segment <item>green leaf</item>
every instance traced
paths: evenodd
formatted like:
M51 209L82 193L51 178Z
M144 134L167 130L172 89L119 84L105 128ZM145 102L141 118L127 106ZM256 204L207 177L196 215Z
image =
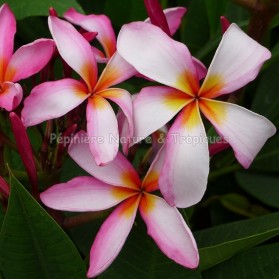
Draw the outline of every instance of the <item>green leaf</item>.
M266 245L254 248L250 250L235 256L229 260L203 273L202 275L204 279L227 278L229 273L229 279L238 279L242 278L249 279L272 279L279 278L279 268L278 270L279 262L279 242L274 244Z
M230 194L223 195L220 199L221 202L223 206L232 211L238 213L242 214L241 213L249 208L249 200L245 197L239 194L233 193L228 193Z
M123 0L119 1L111 0L106 0L105 2L104 13L110 18L112 22L114 27L118 30L122 27L123 24L128 23L134 21L141 21L146 19L147 15L144 4L142 0Z
M150 279L192 279L202 279L199 270L189 270L177 264L166 257L162 253L152 239L147 235L145 226L141 220L137 220L136 224L133 228L120 254L114 262L108 269L108 270L98 277L101 279L143 279L141 278Z
M193 55L203 47L209 40L209 27L206 8L204 4L204 0L194 0L196 1L191 1L189 6L187 6L188 10L184 21L183 21L181 33L182 35L182 42L184 42L190 50ZM185 1L181 1L181 5L183 6Z
M260 201L265 204L279 209L279 176L277 175L259 174L247 172L236 172L236 179L238 183L241 187L243 189L247 192L252 196L256 198Z
M246 197L242 195L235 193L228 193L230 194L223 195L220 199L221 202L224 207L233 212L246 217L251 218L267 214L269 211L259 205L250 203L249 199Z
M272 213L264 216L242 221L235 222L203 230L195 233L195 237L200 248L200 269L203 271L226 260L240 252L252 247L275 236L279 235L279 213Z
M47 17L32 16L34 17L29 17L19 20L17 24L17 41L18 45L21 45L29 43L37 39L44 38L50 38L51 36L48 27ZM34 84L30 83L30 80L26 80L21 82L27 89L26 90L31 90L34 85ZM36 127L32 127L27 130L33 130L37 129Z
M278 62L279 54L279 43L277 43L271 50L271 55L272 55L271 59L266 62L263 66L263 69L268 68L266 67L270 67L271 64L276 63Z
M79 279L86 278L85 269L83 262L75 247L68 237L63 231L47 213L30 195L18 181L11 174L11 192L7 212L2 227L0 238L0 265L5 279L13 279L17 278L24 279L59 279L63 278L72 279Z
M248 25L250 17L249 11L246 9L245 9L232 1L229 1L227 9L225 16L227 17L230 22L234 22L238 24L240 26L244 26Z
M250 168L251 171L259 171L271 173L278 173L279 171L279 134L277 134L271 138L266 142L264 146L255 159Z
M209 23L210 27L210 31L211 37L217 33L219 30L219 34L221 30L220 20L220 16L224 15L227 7L228 5L228 0L204 0L208 16Z
M95 219L90 222L76 226L73 227L68 230L69 237L72 239L75 245L85 258L89 254L91 247L96 236L101 226L105 219L101 216L98 219L97 212L95 212L96 214L96 219ZM105 211L101 211L100 216L102 213L105 215ZM77 216L81 213L79 213L75 215L68 215L71 216ZM93 213L94 215L94 212L90 212Z
M51 7L55 8L58 14L62 16L65 11L71 7L75 8L76 9L80 12L84 12L83 11L81 7L76 0L46 0L42 1L26 0L20 0L22 1L14 0L0 0L0 4L7 3L10 7L14 13L17 19L22 19L31 16L48 16L49 12L49 8Z
M279 26L279 15L277 14L272 20L271 24L270 25L271 30L273 28L277 28L275 27Z
M4 212L2 204L0 202L0 233L1 231L2 225L4 218L5 215Z
M62 170L60 178L60 182L66 182L76 177L81 176L92 176L89 174L83 169L72 159L69 156L65 158L65 159L62 166Z
M271 121L277 126L279 126L279 109L278 111L279 103L279 96L278 92L279 82L278 75L279 77L279 62L277 61L271 65L267 68L263 75L257 88L256 95L252 105L252 111L256 112L266 117Z
M106 1L102 0L86 1L82 0L77 0L77 1L82 7L86 14L102 14L104 9L104 4L105 6Z

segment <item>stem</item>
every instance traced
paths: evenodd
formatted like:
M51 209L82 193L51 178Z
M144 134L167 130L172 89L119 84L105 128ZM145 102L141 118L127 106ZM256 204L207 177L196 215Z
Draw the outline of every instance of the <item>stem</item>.
M263 37L268 29L270 23L274 15L275 15L274 11L269 10L268 8L263 5L259 4L251 11L251 17L248 28L247 33L248 35L254 39L259 42L261 42Z
M260 42L265 34L269 27L269 25L274 16L278 13L279 9L279 1L277 0L234 0L235 3L249 10L251 14L251 17L247 32L249 36L256 40L256 41Z

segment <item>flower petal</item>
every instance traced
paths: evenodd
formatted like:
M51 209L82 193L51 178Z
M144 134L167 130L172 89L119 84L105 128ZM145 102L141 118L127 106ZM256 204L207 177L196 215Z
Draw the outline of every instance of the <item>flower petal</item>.
M62 210L75 212L98 211L102 210L107 209L114 206L124 200L138 193L133 190L129 189L120 187L115 187L107 184L97 179L90 177L82 176L84 177L77 177L65 183L56 184L45 191L40 195L42 202L47 206L54 209L58 210Z
M0 103L0 107L6 109L7 111L11 111L17 107L20 103L22 99L23 95L23 92L21 86L17 83L7 82L5 82L1 84Z
M129 147L130 147L130 143L132 139L130 137L130 131L127 119L123 111L121 110L119 110L117 114L117 118L119 130L119 135L120 141L124 155L127 156Z
M69 147L68 152L72 159L81 167L89 173L98 179L108 184L116 186L120 186L127 187L133 189L140 189L141 182L138 175L129 161L119 152L117 154L114 160L110 163L104 166L97 166L92 154L91 154L89 146L90 137L83 131L76 134L72 142Z
M103 71L94 89L95 92L100 91L106 89L111 86L114 85L118 84L128 79L136 74L137 72L133 66L132 66L128 63L120 56L118 52L116 52L110 60L109 60L107 65Z
M0 39L1 37L0 44L0 82L3 82L6 69L6 68L11 57L13 53L14 41L14 37L16 30L16 21L14 15L7 4L3 4L0 9Z
M186 93L192 96L199 90L198 78L196 70L190 53L186 46L172 39L159 28L156 26L142 22L134 22L123 26L118 37L117 50L124 59L138 70L138 72L147 77L168 86L173 87Z
M139 94L133 102L134 114L134 132L133 143L139 142L145 138L153 132L154 132L163 126L169 121L188 103L192 101L192 98L182 92L172 88L163 86L144 87Z
M185 14L187 10L186 8L182 7L176 7L172 8L164 9L163 11L166 17L166 18L169 28L171 35L175 35L174 34L179 28L181 24L182 19ZM145 22L150 23L150 18L146 18Z
M3 195L5 199L8 199L10 194L10 187L8 183L0 176L0 191L1 195Z
M92 32L98 32L97 38L103 47L105 51L107 57L109 58L115 53L116 49L116 39L114 31L110 20L107 16L103 15L93 15L95 14L88 15L84 15L78 12L73 8L69 8L64 15L65 18L72 23L80 26L86 30Z
M262 65L271 55L269 50L259 44L242 31L237 25L232 24L224 34L223 38L217 50L210 66L206 77L198 95L208 98L214 98L224 94L230 93L242 87L251 81L255 79Z
M221 16L220 19L221 27L223 35L224 34L230 26L231 24L229 20L224 16Z
M166 136L169 129L168 125L165 125L153 133L151 134L152 140L152 145L151 149L150 156L148 159L149 162L153 162L153 160L154 160L161 149L165 142Z
M161 6L160 1L156 0L144 0L144 4L151 23L156 26L157 26L161 29L169 36L171 36L167 20L165 15L163 11Z
M59 52L62 57L67 63L70 67L74 69L85 81L90 91L94 88L97 80L97 73L98 73L96 60L90 45L86 40L71 24L56 17L50 16L49 19L49 28L53 38L57 46Z
M98 275L106 269L114 260L117 256L121 250L132 228L136 215L140 197L133 197L124 202L116 208L103 224L101 228L96 237L90 252L90 264L89 269L87 275L89 277L94 277Z
M188 268L196 268L199 262L199 258L197 246L194 238L189 228L178 210L166 203L163 199L153 195L146 194L142 197L139 208L141 215L147 226L148 233L154 240L164 254L177 263Z
M97 62L100 63L107 63L109 60L109 58L105 57L104 53L98 49L96 47L92 46L92 50L96 59Z
M130 125L126 116L123 111L124 110L119 110L117 113L117 119L118 123L119 131L120 142L122 146L122 150L125 155L126 155L128 154L128 150L132 141L131 135L133 136L134 131L132 134L130 133L131 129L130 130ZM137 92L136 94L130 95L132 102L134 101L138 94ZM134 126L133 125L132 130L134 130Z
M30 126L35 125L44 121L62 116L83 102L89 96L86 92L87 88L81 82L71 79L62 79L62 80L47 82L41 84L33 88L30 95L25 99L24 103L24 107L22 111L22 119L25 126Z
M217 131L232 147L239 162L244 168L248 168L257 154L265 143L267 139L275 134L276 130L275 126L266 118L234 104L217 101L202 99L200 102L200 107L203 113L215 127Z
M128 129L125 141L129 141L133 135L133 119L132 106L133 108L131 96L129 92L125 90L116 88L111 88L106 90L105 90L98 93L98 96L103 96L101 97L106 98L114 102L120 107L124 114L127 120L128 124Z
M200 80L204 79L207 73L207 69L203 63L199 60L194 57L192 57L193 61L197 71L198 79Z
M87 123L87 130L90 140L89 146L97 165L104 165L112 161L115 157L118 151L119 145L118 123L117 122L116 116L111 106L107 100L95 94L88 102L86 111Z
M174 35L175 33L179 28L181 24L183 16L184 16L187 11L188 10L184 7L176 7L172 8L164 9L163 11L165 14L167 20L171 35Z
M167 202L172 205L185 208L193 205L200 201L206 189L207 181L209 170L209 154L206 134L200 115L198 107L196 102L192 102L181 112L169 131L167 135L165 147L166 149L166 157L159 181L159 187Z
M9 62L5 76L5 80L15 82L24 79L33 75L40 71L50 60L54 51L55 47L53 40L47 39L39 39L31 43L23 46L18 49L11 58L10 62Z
M165 160L166 153L165 146L162 146L154 160L151 165L142 183L142 189L143 187L144 191L149 192L155 191L159 189L159 184L158 182L160 173L161 173Z

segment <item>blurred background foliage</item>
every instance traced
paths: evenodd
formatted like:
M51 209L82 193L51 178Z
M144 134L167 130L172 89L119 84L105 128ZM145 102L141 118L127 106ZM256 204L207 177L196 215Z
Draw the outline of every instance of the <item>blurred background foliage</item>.
M145 225L138 219L120 255L108 270L98 277L104 279L162 279L199 278L266 279L279 278L279 137L278 133L268 141L249 169L245 170L237 163L231 150L227 149L212 158L208 189L202 201L194 207L180 211L193 229L200 251L201 262L199 268L193 271L182 268L165 257L147 235ZM92 242L107 213L89 216L93 221L77 226L65 226L66 235L57 225L43 208L34 200L24 188L29 188L19 156L13 150L5 149L5 158L17 178L11 177L12 192L7 212L0 205L0 228L3 222L3 226L0 236L0 279L36 279L40 278L79 279L85 278L85 267ZM272 51L272 58L266 63L257 79L239 92L233 95L239 104L270 119L279 128L279 14L276 14L279 3L273 1L272 11L260 8L270 5L271 1L263 0L248 1L212 0L161 0L163 8L179 6L187 7L188 11L175 38L188 46L192 53L208 67L222 36L220 21L220 16L225 15L230 22L234 22ZM142 0L46 0L42 1L28 0L1 0L0 4L7 2L17 17L16 47L42 37L50 37L47 25L48 8L53 6L61 17L69 7L74 7L79 11L85 13L106 14L111 19L116 35L123 24L133 21L145 20L147 14ZM60 172L60 181L65 181L85 173L67 156ZM43 142L36 129L28 130L34 149L38 149ZM142 82L133 79L122 85L132 93L138 92L142 86ZM144 156L149 146L142 144L139 149L134 162L137 166ZM2 118L0 128L9 134L9 128ZM261 22L263 28L261 32L255 27L253 22ZM247 9L247 2L255 4L254 10ZM215 134L208 124L208 134Z

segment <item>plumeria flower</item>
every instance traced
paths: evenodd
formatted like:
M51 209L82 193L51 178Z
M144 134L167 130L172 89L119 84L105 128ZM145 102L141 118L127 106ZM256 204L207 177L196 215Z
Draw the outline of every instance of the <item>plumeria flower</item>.
M94 15L96 14L85 15L78 12L72 7L65 12L64 17L70 22L81 27L85 30L92 32L99 32L96 38L100 43L105 51L103 52L93 46L92 48L96 58L97 62L102 63L107 63L116 51L116 37L110 19L105 15ZM179 27L181 23L182 18L186 12L186 8L182 7L178 7L174 8L169 8L164 10L169 27L172 35L176 32ZM144 21L150 23L150 19L148 18Z
M117 45L119 53L140 73L167 86L156 86L144 88L133 103L134 111L134 140L144 138L164 125L179 113L168 133L166 140L166 158L159 181L160 189L168 203L181 207L187 207L199 201L203 195L206 187L209 170L209 158L206 134L199 111L212 123L219 135L226 139L233 149L237 159L244 168L248 168L253 160L268 138L276 132L274 125L266 118L234 104L213 100L220 96L233 92L255 79L264 61L270 58L270 52L248 36L234 24L226 31L218 48L201 87L200 85L196 69L188 49L184 44L174 41L157 27L141 22L136 22L124 26L120 32Z
M7 4L3 4L0 9L0 107L10 111L16 108L21 102L23 95L22 87L17 82L20 80L30 77L40 71L49 61L52 56L54 49L54 42L49 39L39 39L31 43L20 47L13 55L14 41L14 37L16 30L16 21L12 12Z
M100 229L96 237L90 252L90 264L87 276L92 277L96 276L105 270L113 261L117 256L122 248L132 228L136 215L138 209L147 226L148 233L154 240L164 254L179 264L189 268L196 268L199 262L199 258L196 244L191 232L178 210L174 207L165 202L165 200L150 193L158 189L158 175L161 169L163 156L158 160L154 161L142 182L130 162L119 152L114 161L102 167L97 166L89 150L89 145L85 143L87 135L83 132L78 132L69 148L69 153L73 160L88 172L95 177L78 177L73 179L68 182L55 185L51 187L41 194L41 199L44 204L53 209L60 210L83 212L104 210L117 205L117 206L103 224Z
M109 61L99 79L97 65L95 58L90 45L82 35L69 23L56 17L49 16L49 27L60 54L67 64L79 74L83 81L79 81L68 78L56 81L46 82L39 85L33 89L29 97L25 99L22 115L23 123L27 126L35 125L44 121L62 116L82 103L83 101L88 100L86 109L87 125L87 131L90 137L90 149L98 165L107 163L114 159L118 150L118 144L117 140L111 140L118 138L118 126L115 114L107 99L116 103L123 111L128 120L130 137L133 133L132 110L132 104L130 94L125 90L117 88L108 88L129 78L135 74L135 69L131 66L116 52Z

